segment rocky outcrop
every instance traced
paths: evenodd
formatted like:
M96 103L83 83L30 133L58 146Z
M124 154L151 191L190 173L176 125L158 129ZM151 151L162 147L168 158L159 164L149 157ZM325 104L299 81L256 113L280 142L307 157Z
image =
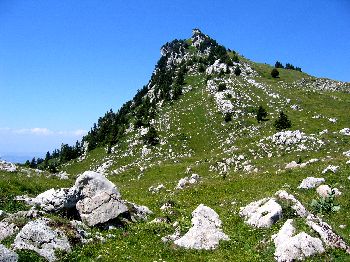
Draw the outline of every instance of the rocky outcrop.
M15 172L17 169L16 165L12 163L2 160L0 160L0 170L11 172Z
M300 189L309 189L314 188L319 185L325 182L325 179L323 178L308 177L304 179L303 180L299 186L297 187Z
M191 177L185 177L179 180L177 186L176 185L175 189L182 189L186 187L187 185L191 184L195 184L199 182L200 178L198 174L192 174Z
M302 260L307 257L317 254L323 253L325 251L323 247L322 242L320 239L312 237L304 232L299 233L295 236L295 229L293 225L292 226L293 220L289 218L282 227L278 233L272 236L276 249L274 254L277 261L290 262L297 260Z
M49 261L56 261L55 251L58 250L62 251L69 252L71 249L70 245L66 236L63 232L57 229L52 229L47 223L51 221L47 219L37 219L39 220L32 221L25 225L16 237L13 246L15 250L23 249L32 250L36 252L40 255L44 257Z
M202 204L200 204L192 213L192 226L186 234L182 237L176 240L174 243L179 246L192 249L203 249L207 250L214 249L219 245L219 240L229 240L228 236L222 232L221 227L221 221L217 213L212 209Z
M4 245L0 244L0 262L17 262L18 260L18 255L14 252L6 248Z
M244 218L246 223L252 226L257 227L270 227L282 217L282 207L273 199L265 198L258 201L253 202L244 207L240 209L240 216Z

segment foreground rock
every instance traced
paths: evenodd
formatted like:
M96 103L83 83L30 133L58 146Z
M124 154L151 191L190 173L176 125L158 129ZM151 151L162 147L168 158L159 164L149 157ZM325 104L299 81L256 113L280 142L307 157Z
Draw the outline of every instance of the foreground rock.
M250 203L247 206L240 209L240 216L245 218L245 222L250 225L256 227L270 227L279 220L282 216L282 207L273 199L265 198L258 201Z
M202 204L200 204L192 213L192 226L186 234L182 237L176 240L174 243L179 246L192 249L203 249L207 250L214 249L219 245L219 240L229 240L228 236L222 232L221 227L221 221L217 213L212 209Z
M117 187L105 177L99 173L91 171L87 171L80 175L77 179L74 186L70 188L55 189L51 189L40 194L34 198L24 198L23 200L30 204L35 205L47 212L58 212L62 210L72 210L78 213L82 221L89 226L93 226L105 223L117 218L120 215L126 213L126 216L133 220L146 219L148 214L152 213L147 207L137 205L133 203L123 200Z
M304 179L298 187L300 189L309 189L314 188L319 185L325 182L325 179L323 178L308 177Z
M98 173L90 171L85 171L76 181L75 186L79 193L80 200L76 203L76 208L83 222L90 226L92 226L109 221L110 220L116 218L121 214L128 211L128 208L125 204L116 186L105 177Z
M2 160L0 160L0 170L2 170L10 172L15 172L17 169L16 165L12 163Z
M0 262L17 262L18 260L18 255L14 252L6 248L4 245L0 244Z
M317 254L323 253L325 251L323 247L322 242L320 239L312 237L304 232L299 233L295 236L295 229L292 224L294 220L288 219L282 227L278 233L272 236L276 249L274 254L277 261L286 262L298 260L302 260L307 257Z
M39 220L32 221L25 225L16 237L13 245L14 249L23 249L32 250L36 252L40 255L44 257L49 261L53 261L56 260L55 251L58 250L68 252L71 250L70 245L67 238L63 232L57 229L53 229L47 225L50 220L46 219L37 219Z

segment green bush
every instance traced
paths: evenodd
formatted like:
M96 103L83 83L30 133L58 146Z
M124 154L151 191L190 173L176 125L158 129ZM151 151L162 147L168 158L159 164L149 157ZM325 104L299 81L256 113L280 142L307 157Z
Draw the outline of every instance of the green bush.
M273 78L277 78L279 76L279 72L275 67L273 70L272 68L271 75Z
M289 120L287 115L282 111L281 111L279 116L277 120L274 123L274 127L275 127L277 131L282 131L280 130L286 129L291 127L291 121Z
M320 214L335 212L339 211L340 207L340 206L335 204L334 202L335 196L335 190L334 192L333 188L327 197L322 197L317 200L313 199L311 203L312 208L313 208L316 213L322 213Z

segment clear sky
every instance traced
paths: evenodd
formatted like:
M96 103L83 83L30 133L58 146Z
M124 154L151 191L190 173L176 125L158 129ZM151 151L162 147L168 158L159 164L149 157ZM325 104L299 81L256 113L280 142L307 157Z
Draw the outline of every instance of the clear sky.
M235 50L251 60L273 64L278 60L284 63L289 62L312 75L350 82L350 0L281 0L259 1L255 0L221 1L202 0L198 1L155 1L45 0L0 0L0 154L44 152L58 148L62 142L69 143L81 138L85 130L89 130L93 123L109 109L117 110L123 103L132 98L136 91L148 82L156 62L160 56L159 50L162 44L175 38L181 39L190 37L192 28L197 27L228 48Z

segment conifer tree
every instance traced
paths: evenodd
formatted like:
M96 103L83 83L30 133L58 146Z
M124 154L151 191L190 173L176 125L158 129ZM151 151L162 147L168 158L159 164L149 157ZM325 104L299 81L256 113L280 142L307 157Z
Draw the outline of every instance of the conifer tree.
M265 108L260 105L257 111L256 118L258 122L259 123L264 120L267 116L267 112Z
M274 123L274 127L275 127L277 131L282 131L280 130L286 129L291 127L291 121L289 120L287 115L282 111L281 111L279 116Z

